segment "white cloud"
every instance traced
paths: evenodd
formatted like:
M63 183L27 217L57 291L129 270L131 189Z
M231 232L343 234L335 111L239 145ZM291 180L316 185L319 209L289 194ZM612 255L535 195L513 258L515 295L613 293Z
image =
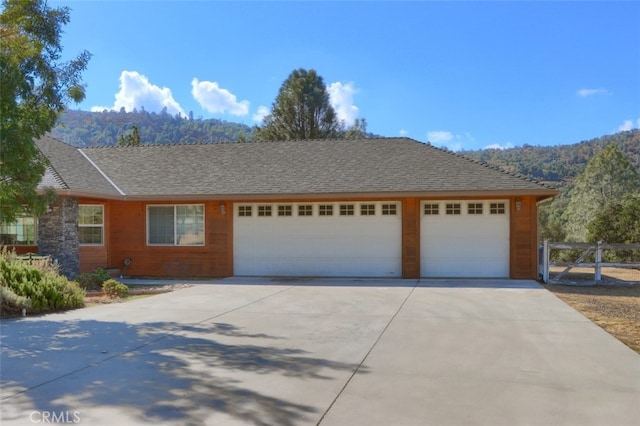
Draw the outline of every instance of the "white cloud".
M500 144L496 143L485 146L483 149L493 149L502 150L512 148L515 146L510 142L508 142L504 144Z
M596 89L584 88L585 89L580 89L576 92L578 96L583 97L587 97L592 96L598 94L602 94L607 93L607 89L600 88Z
M220 88L217 82L203 81L199 81L196 77L192 81L192 94L194 98L200 105L205 110L212 113L229 113L238 116L246 116L249 112L249 100L238 101L236 96L226 89Z
M427 141L433 145L442 147L454 151L459 151L463 149L468 149L469 144L475 143L475 139L472 134L468 132L460 133L453 133L449 131L441 130L436 131L431 131L427 132Z
M353 95L357 92L352 83L333 82L329 85L328 90L332 107L335 109L338 119L345 122L348 125L353 124L358 117L359 113L359 108L353 104Z
M400 129L399 134L401 136L407 136L409 133L409 131L405 129Z
M135 71L122 71L120 78L120 90L116 93L114 105L110 107L95 106L91 108L92 111L117 110L124 108L126 112L131 112L134 108L141 109L151 112L160 112L166 107L168 113L173 115L178 114L185 115L184 111L174 98L170 89L166 87L160 87L150 83L147 77Z
M633 120L626 120L618 127L618 131L627 131L631 130L635 128L640 128L640 117L637 121L635 126L634 126Z
M266 116L270 114L270 112L271 112L269 108L265 106L259 106L257 111L252 117L255 122L260 123L261 123Z
M451 132L447 131L431 131L427 133L427 140L433 144L444 143L451 141L453 139L453 135Z

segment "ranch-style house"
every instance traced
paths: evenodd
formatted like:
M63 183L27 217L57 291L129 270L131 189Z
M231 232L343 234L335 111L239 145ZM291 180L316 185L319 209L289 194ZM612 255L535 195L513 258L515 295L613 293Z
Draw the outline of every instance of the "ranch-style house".
M558 194L553 188L409 138L184 144L129 147L78 148L46 136L37 141L38 148L51 161L40 187L54 189L57 199L40 218L23 217L14 223L0 225L0 243L14 247L20 253L38 253L56 258L67 277L99 267L116 268L126 276L153 277L296 276L379 277L490 277L522 279L537 278L537 210L539 202Z

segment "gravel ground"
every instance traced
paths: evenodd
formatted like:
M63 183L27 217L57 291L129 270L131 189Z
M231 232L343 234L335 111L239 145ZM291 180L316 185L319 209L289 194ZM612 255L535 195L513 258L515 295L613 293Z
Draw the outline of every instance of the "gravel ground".
M562 285L544 285L547 289L551 291L558 297L638 353L640 354L640 285L628 286L614 286L610 285L588 286Z

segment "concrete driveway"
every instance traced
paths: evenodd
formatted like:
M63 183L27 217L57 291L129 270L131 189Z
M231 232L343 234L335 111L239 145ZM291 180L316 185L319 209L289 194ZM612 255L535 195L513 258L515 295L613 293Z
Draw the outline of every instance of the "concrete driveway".
M232 425L236 424L291 425L637 425L640 414L640 356L532 281L439 281L346 279L282 280L229 278L127 303L101 306L58 314L2 321L0 416L2 426L59 422L92 425Z

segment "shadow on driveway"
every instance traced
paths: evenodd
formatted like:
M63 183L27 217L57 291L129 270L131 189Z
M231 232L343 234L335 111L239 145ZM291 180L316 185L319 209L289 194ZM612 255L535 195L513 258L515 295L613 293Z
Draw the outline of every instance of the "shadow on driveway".
M262 425L294 425L307 415L318 416L317 408L293 402L296 398L280 399L269 395L269 387L248 389L238 377L237 371L254 375L294 377L303 380L331 379L332 370L354 370L358 366L308 356L304 350L283 347L282 337L246 333L231 324L211 323L188 325L167 322L131 324L90 320L56 321L35 319L2 321L2 346L0 380L2 390L0 418L4 422L29 423L29 413L34 411L77 412L83 422L102 412L119 412L128 419L137 419L141 423L196 425L203 423L207 415L222 413L241 422Z

